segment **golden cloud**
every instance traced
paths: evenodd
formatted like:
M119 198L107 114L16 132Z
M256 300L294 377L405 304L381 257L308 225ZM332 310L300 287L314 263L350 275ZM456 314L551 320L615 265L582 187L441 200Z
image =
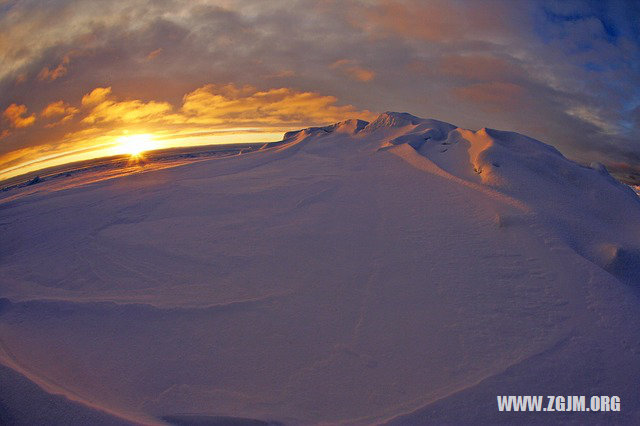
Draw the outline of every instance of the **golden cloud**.
M24 105L19 105L15 104L12 104L4 111L3 116L9 121L11 126L15 128L25 128L30 126L34 124L36 120L35 114L33 114L26 116L27 112L27 107Z
M337 98L312 92L301 92L288 88L279 88L262 91L250 86L239 88L233 84L224 86L209 84L198 89L184 96L182 110L182 115L187 122L204 124L233 126L242 125L272 126L311 125L334 122L353 117L371 118L373 114L367 110L359 111L351 105L336 106Z
M160 102L152 101L146 102L139 100L118 101L111 94L111 87L106 88L97 88L82 98L82 105L85 107L92 107L90 111L81 121L86 124L111 123L118 122L130 124L145 122L161 121L171 112L172 106L165 102Z
M294 125L307 126L330 123L354 117L365 118L372 118L374 114L366 110L360 111L351 105L336 105L338 98L311 92L302 92L287 88L279 88L263 91L251 86L239 87L233 84L223 85L208 84L186 94L180 109L174 113L172 105L166 102L134 100L119 100L112 92L111 87L99 87L82 97L82 108L87 111L81 122L88 125L113 124L152 124L160 128L164 126L234 127L243 126L270 127L288 127ZM68 107L55 102L51 107L51 113Z
M61 100L59 101L50 103L43 109L40 115L45 118L49 118L62 117L54 123L47 124L46 128L47 127L53 127L68 121L76 114L80 111L78 110L79 109L65 103L65 102Z
M60 100L60 101L49 103L43 110L40 114L42 117L49 118L65 114L66 108L64 101Z
M105 100L111 93L111 87L104 88L98 87L89 93L83 96L81 103L83 107L91 106L100 103Z

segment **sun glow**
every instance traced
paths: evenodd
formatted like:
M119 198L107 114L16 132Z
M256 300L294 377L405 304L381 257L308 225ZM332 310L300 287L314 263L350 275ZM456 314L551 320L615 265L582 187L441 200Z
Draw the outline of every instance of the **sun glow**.
M97 158L123 155L127 155L133 163L140 163L146 152L159 149L228 144L239 144L265 142L274 142L282 139L282 132L269 130L261 131L254 128L231 128L200 131L167 132L157 131L153 133L126 133L120 129L96 137L92 139L79 138L67 146L65 150L54 150L48 153L24 154L29 160L12 165L0 155L0 181L24 174L69 163ZM293 130L296 128L286 127L283 130Z
M117 154L127 154L135 158L142 157L143 153L152 149L157 145L150 134L137 134L135 135L127 135L118 137L116 140L117 145L115 149Z

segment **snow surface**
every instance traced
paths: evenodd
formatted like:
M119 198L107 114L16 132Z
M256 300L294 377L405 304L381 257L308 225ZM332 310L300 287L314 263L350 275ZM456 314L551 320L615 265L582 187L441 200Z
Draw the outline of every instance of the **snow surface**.
M18 189L0 194L0 420L30 423L46 417L53 423L147 423L232 422L237 418L289 424L356 423L609 422L640 423L640 225L640 197L597 165L590 169L567 160L556 149L519 134L488 129L473 131L403 113L384 113L372 123L355 120L285 134L284 143L258 151L105 180L95 179L55 188L39 183L37 192ZM621 413L497 413L496 394L545 395L620 395Z

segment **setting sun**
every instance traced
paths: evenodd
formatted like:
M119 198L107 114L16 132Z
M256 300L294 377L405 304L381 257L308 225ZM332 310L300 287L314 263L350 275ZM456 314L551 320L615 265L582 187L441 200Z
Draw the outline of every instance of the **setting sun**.
M116 139L117 145L115 148L117 154L127 154L133 157L140 157L144 152L154 148L155 144L152 136L148 134L137 134L135 135L128 135L122 136Z

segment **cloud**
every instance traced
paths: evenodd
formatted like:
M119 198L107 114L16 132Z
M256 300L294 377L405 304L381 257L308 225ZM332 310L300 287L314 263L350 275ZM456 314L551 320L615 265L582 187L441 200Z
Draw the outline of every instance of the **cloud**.
M147 60L152 60L162 53L163 49L161 47L150 52L146 57Z
M67 72L66 64L60 63L56 68L51 70L47 67L44 67L37 76L38 80L43 81L52 81L64 76Z
M71 114L75 114L78 110L76 108L66 105L64 101L61 100L56 102L51 103L46 106L41 113L42 117L49 118L57 116Z
M133 125L151 126L158 131L169 128L179 131L191 128L205 129L247 127L289 130L291 126L301 126L325 124L356 117L369 119L376 115L367 110L360 110L351 105L339 105L337 97L306 91L301 91L285 87L262 90L252 86L207 84L183 95L179 105L157 100L123 99L114 94L111 87L98 87L83 96L81 102L81 108L74 107L61 100L48 104L40 114L44 118L63 117L57 124L69 120L76 115L80 116L79 123L86 128L77 131L94 133L108 129Z
M375 72L369 69L359 66L354 60L346 59L343 59L336 61L329 66L333 69L338 69L340 70L352 78L359 81L365 82L369 82L375 78Z
M41 117L50 119L54 118L58 118L58 120L52 123L47 124L47 127L53 127L69 121L79 112L79 109L67 104L64 101L60 100L59 101L53 102L47 105L40 113Z
M40 72L38 73L37 78L40 81L53 81L66 75L68 70L67 67L69 64L72 56L80 54L78 51L74 51L65 55L59 64L54 69L50 69L46 66L42 68Z
M604 119L598 111L587 106L582 105L569 108L566 113L598 128L603 134L615 135L619 133L620 129L616 124Z
M97 88L82 98L82 106L91 108L88 114L82 119L82 123L91 124L123 123L132 124L144 122L151 122L161 120L171 112L172 107L169 103L152 101L146 102L139 100L132 100L118 101L111 94L111 87L106 88Z
M82 106L85 107L93 106L102 102L106 100L111 93L111 87L99 87L94 89L89 93L83 96L81 102Z
M24 105L19 105L14 103L8 106L4 112L3 115L10 123L11 126L15 128L25 128L30 126L34 124L36 120L35 114L27 115L27 107Z
M373 115L369 110L360 111L351 105L335 105L338 101L337 97L324 95L314 92L303 92L288 88L277 88L261 90L251 86L240 87L233 84L222 85L208 84L184 95L180 108L176 112L170 103L151 100L146 102L138 99L128 100L119 100L112 92L111 87L94 89L82 98L82 106L87 112L80 122L87 125L123 124L194 125L201 125L213 127L255 126L262 127L326 124L354 117L369 118ZM60 103L54 103L53 109L61 107Z
M262 91L250 86L238 87L232 84L222 86L209 84L185 95L182 110L182 114L187 122L214 125L250 125L287 126L305 123L310 125L328 123L355 117L370 118L373 114L367 110L359 111L351 105L335 105L339 99L333 96L322 95L314 92L302 92L287 88L277 88Z

